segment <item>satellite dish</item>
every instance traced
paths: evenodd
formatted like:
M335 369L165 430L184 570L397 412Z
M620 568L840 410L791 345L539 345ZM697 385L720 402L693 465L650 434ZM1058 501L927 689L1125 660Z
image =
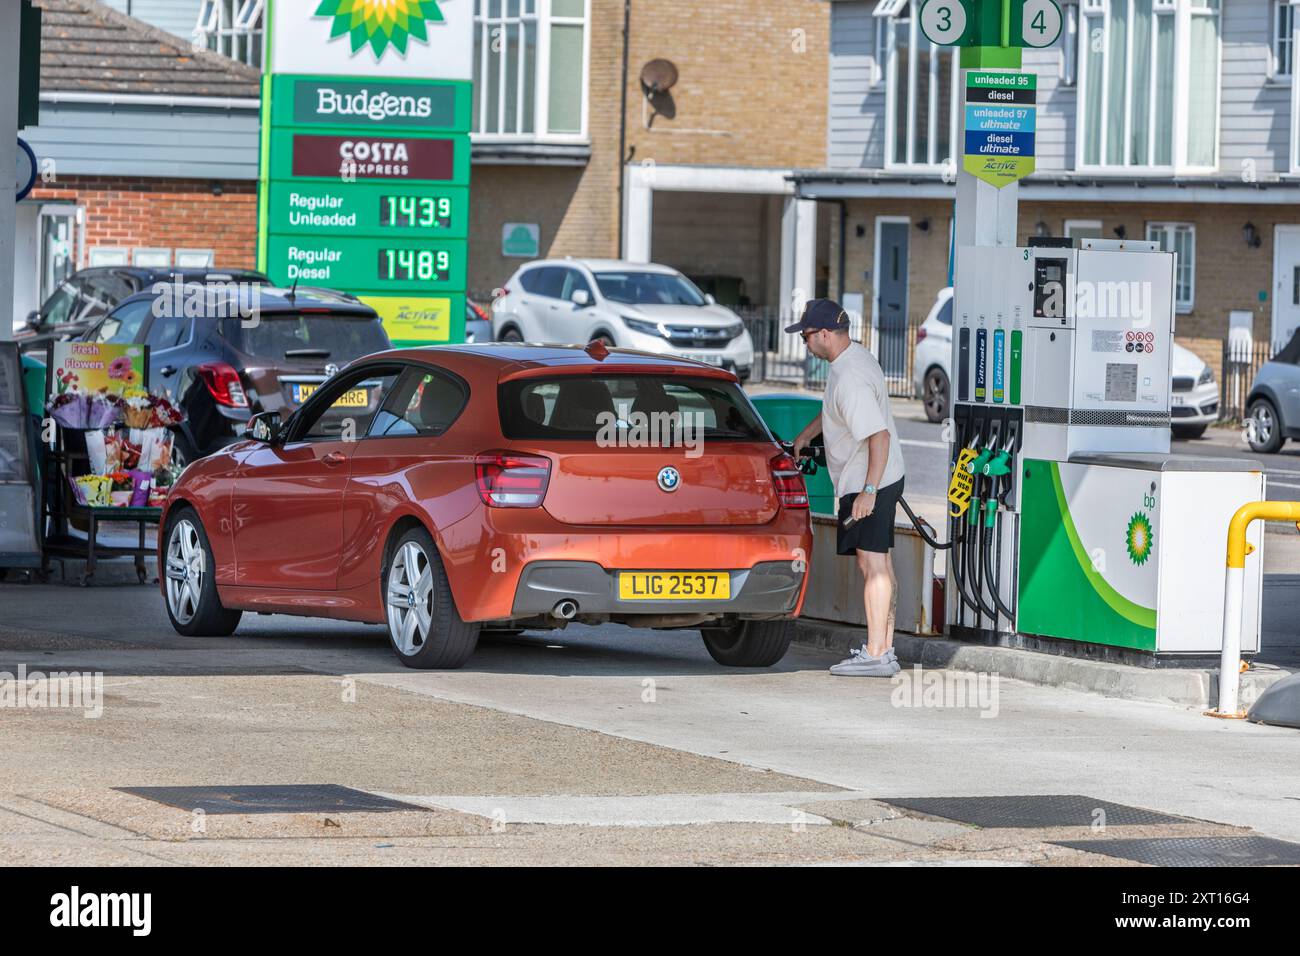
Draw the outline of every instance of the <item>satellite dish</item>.
M675 65L667 59L658 58L650 61L643 66L640 75L640 82L647 96L653 96L664 93L673 87L678 79L678 71Z

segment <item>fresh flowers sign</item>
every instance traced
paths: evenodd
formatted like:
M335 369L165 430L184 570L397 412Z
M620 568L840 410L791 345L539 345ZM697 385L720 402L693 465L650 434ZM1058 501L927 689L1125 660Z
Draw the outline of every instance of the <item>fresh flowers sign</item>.
M55 342L52 359L54 391L56 395L71 392L85 394L103 391L120 396L129 388L141 385L145 380L146 349L142 345L81 342Z

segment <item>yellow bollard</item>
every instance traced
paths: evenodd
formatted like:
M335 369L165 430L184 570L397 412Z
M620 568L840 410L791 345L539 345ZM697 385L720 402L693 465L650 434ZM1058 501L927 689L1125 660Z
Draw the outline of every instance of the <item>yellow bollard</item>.
M1240 655L1245 558L1253 550L1246 541L1247 528L1255 520L1280 520L1295 521L1300 528L1300 502L1261 501L1248 503L1237 510L1230 522L1227 541L1227 566L1225 588L1223 639L1219 677L1218 709L1209 714L1220 717L1240 717L1245 715L1238 710L1241 663Z

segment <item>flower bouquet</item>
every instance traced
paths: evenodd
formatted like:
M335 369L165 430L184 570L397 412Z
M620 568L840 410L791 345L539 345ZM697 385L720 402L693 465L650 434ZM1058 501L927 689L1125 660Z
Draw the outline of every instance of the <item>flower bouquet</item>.
M111 504L112 478L106 475L86 475L75 478L73 484L80 503L89 506L107 506Z
M103 474L107 467L104 429L116 422L120 413L119 399L103 390L95 393L82 393L65 389L47 403L46 409L51 418L63 428L82 431L85 437L86 448L92 471Z
M164 396L150 393L140 388L126 390L123 400L123 420L130 430L130 442L138 447L138 466L141 470L152 471L170 461L172 438L170 429L182 423L186 417L184 411ZM135 462L127 467L136 467Z
M111 487L110 498L112 506L121 507L129 505L133 494L135 481L132 472L124 471L117 471L108 476L111 480Z

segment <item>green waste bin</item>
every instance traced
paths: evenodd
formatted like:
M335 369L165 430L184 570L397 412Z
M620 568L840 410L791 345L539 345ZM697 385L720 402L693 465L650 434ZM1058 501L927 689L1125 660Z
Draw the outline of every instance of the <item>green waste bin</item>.
M46 373L45 364L39 359L24 353L21 358L23 376L26 393L29 414L40 418L44 416L46 379Z
M807 424L822 411L822 399L809 396L774 393L750 396L755 407L769 428L780 441L792 441ZM828 470L820 465L816 474L804 476L810 499L811 510L816 514L837 515L837 503Z

